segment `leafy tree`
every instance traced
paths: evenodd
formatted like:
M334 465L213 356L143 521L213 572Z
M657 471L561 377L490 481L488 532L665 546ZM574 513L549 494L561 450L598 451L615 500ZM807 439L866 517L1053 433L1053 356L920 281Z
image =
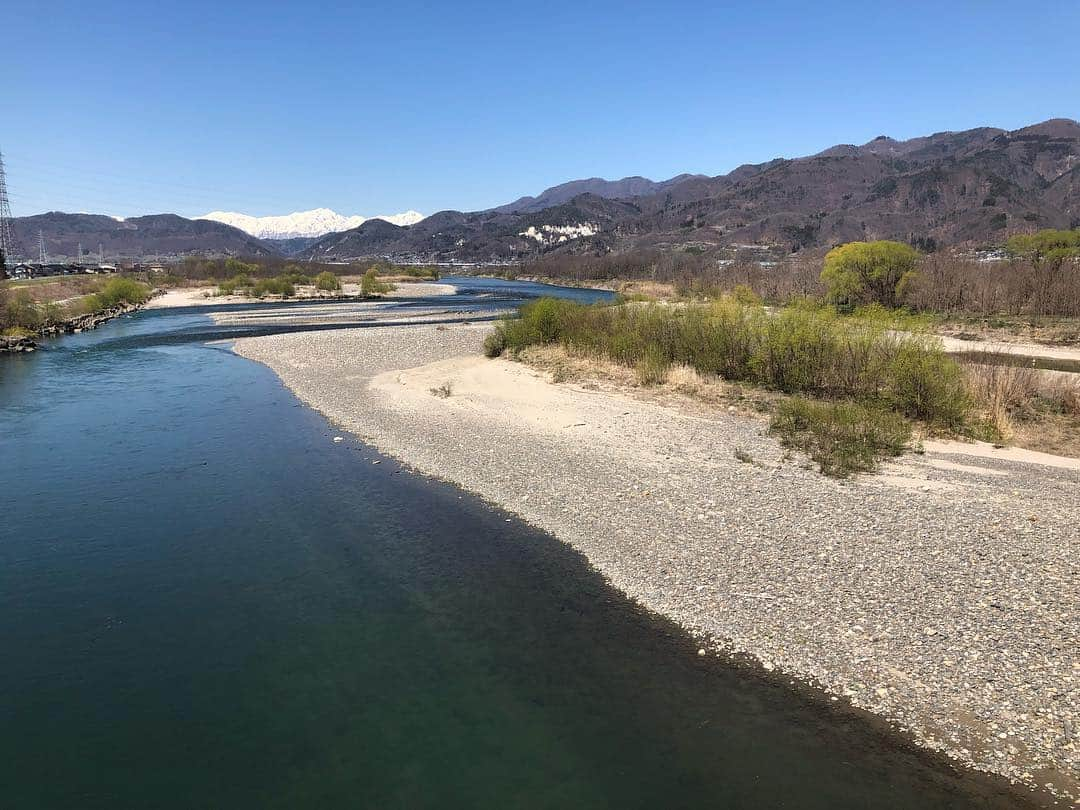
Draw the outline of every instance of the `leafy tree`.
M1006 249L1013 257L1025 259L1031 264L1031 272L1027 274L1026 282L1030 289L1032 313L1051 313L1067 311L1068 293L1063 298L1064 286L1068 286L1067 278L1071 275L1075 278L1080 269L1080 229L1070 230L1045 229L1032 234L1016 235L1007 240Z
M315 287L319 290L331 292L341 290L341 283L336 275L328 271L323 271L316 276L315 283Z
M250 274L254 274L258 272L260 268L257 264L247 263L232 257L228 257L225 262L225 268L228 273L233 275Z
M1007 240L1006 249L1011 255L1028 259L1037 267L1046 264L1059 266L1067 259L1080 257L1080 230L1063 230L1045 229L1033 234L1015 235Z
M911 279L919 260L919 253L909 245L888 240L869 242L851 242L833 249L826 255L821 280L827 287L830 300L837 304L851 306L876 302L892 309L901 303L903 289Z

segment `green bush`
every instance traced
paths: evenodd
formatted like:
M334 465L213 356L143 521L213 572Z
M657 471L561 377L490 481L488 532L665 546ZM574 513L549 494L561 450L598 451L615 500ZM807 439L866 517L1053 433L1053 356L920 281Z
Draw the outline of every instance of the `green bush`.
M262 298L268 295L279 295L283 298L292 298L295 294L295 289L292 283L287 279L283 277L277 277L258 280L251 289L251 294L257 298Z
M519 318L502 320L488 344L491 352L517 351L529 345L559 343L574 353L603 357L636 370L647 385L662 379L661 371L674 364L687 364L703 375L744 382L787 393L834 399L852 399L894 410L903 415L949 429L959 429L970 408L961 368L932 337L893 331L883 316L842 317L832 309L802 302L770 315L759 305L742 303L730 296L711 303L675 307L641 304L590 307L559 299L543 298L521 307Z
M506 334L503 328L497 328L484 338L483 349L485 356L492 358L498 357L503 354L507 347Z
M819 466L822 473L835 477L846 477L854 473L873 471L881 460L901 455L911 441L911 425L899 415L879 407L870 407L850 402L815 402L793 397L781 403L773 417L769 431L778 435L783 446L807 453Z
M908 417L953 430L962 429L972 406L963 372L958 363L941 350L939 341L928 339L908 338L896 341L896 351L889 359L883 381L885 399L892 408Z
M42 317L29 292L24 289L18 289L4 296L2 310L0 310L0 327L8 329L38 330L42 324Z
M336 275L328 271L323 271L316 276L315 281L315 287L319 290L332 292L341 290L341 283Z
M231 295L240 292L244 292L251 289L254 284L253 280L247 274L239 274L218 284L218 295Z
M395 289L393 285L379 280L376 268L371 268L364 273L361 279L361 293L365 296L373 296L385 294Z
M150 296L150 290L148 286L129 278L117 277L107 281L99 291L92 296L92 309L105 309L117 306L121 304L138 304L144 302Z
M438 268L430 266L406 266L402 267L394 268L394 272L410 277L437 280L440 276Z

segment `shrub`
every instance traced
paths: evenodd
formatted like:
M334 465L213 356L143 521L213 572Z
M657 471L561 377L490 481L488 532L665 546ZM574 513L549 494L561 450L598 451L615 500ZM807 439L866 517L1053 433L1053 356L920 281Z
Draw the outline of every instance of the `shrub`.
M822 473L835 477L846 477L854 473L873 471L881 460L901 455L911 440L911 425L897 414L877 407L870 407L851 402L812 402L798 397L781 402L772 420L770 432L779 435L783 446L807 453L819 466Z
M942 428L959 429L971 406L960 366L942 350L940 343L926 336L896 333L887 327L887 320L871 314L856 318L838 316L833 310L805 301L769 316L761 306L742 304L730 296L711 303L676 307L636 304L590 307L558 299L540 299L522 307L519 318L503 320L484 346L490 356L536 344L559 343L572 352L603 357L636 370L641 384L656 384L672 365L686 365L702 375L746 382L791 394L855 400L884 407Z
M34 303L29 291L22 289L18 289L5 296L3 303L3 308L0 312L0 326L7 328L14 328L36 330L40 328L42 323L41 315Z
M939 342L926 338L905 337L895 339L895 351L889 360L884 377L885 399L894 409L909 417L952 430L961 429L971 408L966 381L958 363L942 351Z
M365 296L373 296L385 294L393 290L393 285L379 280L377 276L377 272L375 268L371 268L363 274L361 281L361 293Z
M450 397L452 393L452 384L449 380L440 385L430 389L430 392L436 397L445 399Z
M295 294L295 289L292 283L287 279L283 277L277 277L258 280L251 289L251 294L257 298L262 298L269 294L272 295L279 295L283 298L292 298Z
M395 268L395 272L408 277L436 280L440 277L438 268L431 266L406 266Z
M341 283L336 275L328 271L323 271L316 276L315 281L315 287L319 290L332 292L341 290Z
M550 298L541 298L524 305L520 309L518 318L507 318L500 322L497 327L502 336L502 350L509 349L516 351L531 345L552 343L563 337L569 319L576 316L586 308L581 305L560 299Z
M129 278L117 277L108 280L95 295L95 303L102 309L124 304L136 304L144 302L150 296L150 289L146 285Z
M496 329L488 334L485 338L483 345L484 355L490 358L500 357L507 347L506 335L504 330L499 324Z
M637 379L639 384L645 386L659 385L665 381L670 364L659 346L649 345L636 365L635 370Z
M249 290L254 284L250 276L243 274L238 274L229 279L218 284L218 295L230 295Z

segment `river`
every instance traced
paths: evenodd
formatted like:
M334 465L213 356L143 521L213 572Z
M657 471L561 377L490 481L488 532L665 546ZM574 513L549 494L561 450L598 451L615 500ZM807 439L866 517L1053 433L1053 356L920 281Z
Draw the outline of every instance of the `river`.
M217 340L252 331L217 327L198 309L142 311L91 332L57 339L33 355L0 358L0 650L0 805L13 808L413 808L482 807L949 808L1016 807L1021 800L997 781L962 772L904 742L877 722L799 687L696 652L694 639L619 595L570 548L450 485L415 476L351 437L334 444L338 431L292 396L268 369L235 356ZM471 310L546 291L541 285L472 281L467 293L444 302Z

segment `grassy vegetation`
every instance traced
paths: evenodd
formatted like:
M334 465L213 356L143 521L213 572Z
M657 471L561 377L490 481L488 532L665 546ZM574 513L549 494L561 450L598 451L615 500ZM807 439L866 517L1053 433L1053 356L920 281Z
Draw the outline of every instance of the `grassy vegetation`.
M151 292L148 286L129 278L118 277L107 280L100 290L94 294L94 304L96 309L105 309L122 304L130 305L144 303L149 297Z
M103 280L99 278L82 280L77 284L69 281L32 284L0 284L0 331L6 336L29 336L78 316L99 312L124 304L141 304L149 297L151 291L148 285L126 277L116 277Z
M440 276L438 268L431 266L414 266L380 265L376 267L377 274L385 276L400 276L428 280L438 280Z
M557 343L573 354L603 358L633 369L640 386L664 383L671 368L685 366L706 377L745 383L794 397L777 410L773 426L787 444L808 451L830 476L871 469L874 460L898 454L911 437L911 422L920 422L930 431L955 434L983 428L964 370L927 334L895 331L895 317L881 308L870 308L852 316L840 316L833 309L805 301L770 314L758 303L727 296L711 303L676 306L637 304L591 307L556 299L541 299L524 306L518 318L503 320L485 342L485 354L493 356L531 346ZM808 396L825 402L807 402Z
M219 282L227 281L239 275L254 279L287 276L295 286L313 284L312 280L324 272L337 276L359 276L373 267L379 276L434 280L439 278L439 270L434 267L396 265L386 261L360 261L345 265L296 260L280 257L258 257L239 259L234 257L214 258L191 257L169 267L167 275L160 280L171 286L189 286L196 283Z
M286 276L259 279L250 290L250 294L256 298L262 298L268 295L277 295L283 298L291 298L295 296L295 286Z
M263 298L269 295L277 295L283 298L290 298L295 296L295 286L292 274L255 280L245 274L239 274L218 284L217 295L231 295L236 294L247 295L257 298ZM305 276L304 281L308 281Z
M845 398L876 404L947 431L962 427L971 405L961 369L929 335L891 332L886 323L874 317L843 317L828 308L802 302L770 315L759 305L743 303L729 297L715 302L674 307L657 305L586 306L556 299L541 299L522 307L520 318L503 320L485 348L490 356L532 345L558 342L573 352L603 357L637 370L644 385L661 379L666 369L675 364L687 365L703 375L739 381L786 393L833 399Z
M795 397L780 401L769 430L778 436L785 447L802 451L817 463L822 472L833 477L846 477L854 473L873 471L881 459L901 455L910 444L912 432L911 424L898 414L880 407L868 406L853 402L817 402Z
M1068 422L1080 416L1080 381L1065 376L1045 377L1036 369L1027 365L991 362L994 358L983 359L977 354L971 355L966 377L972 398L981 405L994 440L1008 440L1025 431L1027 426L1053 416L1065 417ZM1080 438L1077 434L1069 444L1076 444ZM1073 449L1061 446L1060 451Z
M253 286L254 282L250 277L245 274L239 274L219 283L217 291L218 295L231 295L244 292Z

